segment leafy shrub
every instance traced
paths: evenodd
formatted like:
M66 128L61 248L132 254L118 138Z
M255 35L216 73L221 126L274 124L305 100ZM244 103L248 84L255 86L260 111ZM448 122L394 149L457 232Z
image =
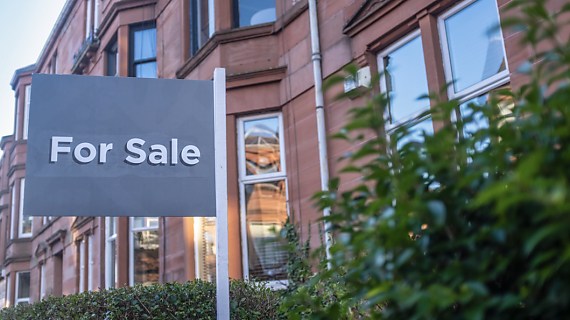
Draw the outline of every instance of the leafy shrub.
M19 305L1 310L0 319L26 320L47 319L86 319L216 319L216 292L214 284L197 280L183 284L177 283L158 284L146 286L138 285L130 287L82 293L59 297L48 297L40 302L29 305ZM277 319L281 317L277 312L280 301L279 293L270 290L260 284L252 284L241 281L232 281L230 287L231 319Z
M560 23L567 21L570 5L564 5L560 14L549 13L541 0L514 1L521 15L507 22L526 33L524 37L536 54L520 71L528 74L529 82L521 88L498 90L484 106L469 106L469 115L456 122L448 121L459 106L459 101L445 101L425 114L448 124L432 136L425 135L422 143L405 141L421 118L399 128L386 140L383 115L388 102L385 95L376 95L364 106L351 110L348 125L336 136L361 147L347 157L350 163L343 171L362 176L362 184L348 190L338 191L339 180L332 180L330 192L317 194L321 208L330 207L332 213L328 220L333 226L337 241L332 248L332 270L321 272L287 298L284 305L290 309L289 318L331 319L335 318L439 319L563 319L570 313L570 142L570 41L561 39ZM329 284L340 285L335 299L325 299L320 288ZM479 118L488 118L488 125L463 137L464 128L477 123ZM546 47L553 49L541 52L537 49Z

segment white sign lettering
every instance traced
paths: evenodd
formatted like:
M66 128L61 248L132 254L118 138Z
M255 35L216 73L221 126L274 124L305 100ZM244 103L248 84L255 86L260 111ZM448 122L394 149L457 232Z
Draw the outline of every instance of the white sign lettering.
M132 138L127 141L124 149L127 154L124 160L125 164L138 165L146 162L152 165L174 165L178 164L178 158L183 164L191 166L198 164L200 160L200 151L198 147L194 145L189 145L183 146L179 154L178 139L174 138L170 140L169 146L158 144L152 144L147 149L143 148L147 141L140 138ZM107 155L113 148L113 143L100 143L97 148L94 144L87 142L82 142L73 147L73 153L71 145L74 141L74 137L58 136L52 136L50 144L50 163L57 163L60 155L63 155L72 153L73 160L80 164L88 164L98 157L98 163L103 164L107 163Z

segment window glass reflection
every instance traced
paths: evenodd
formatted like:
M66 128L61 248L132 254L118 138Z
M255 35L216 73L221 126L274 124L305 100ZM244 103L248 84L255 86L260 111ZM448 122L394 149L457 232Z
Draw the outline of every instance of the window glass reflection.
M238 27L241 27L259 24L271 22L275 21L276 17L275 6L275 0L236 0L237 10L236 9L239 19L239 23Z
M400 138L397 143L397 149L400 149L406 144L414 142L415 143L424 143L424 135L433 135L434 132L433 125L431 118L428 118L416 124L409 129L408 134Z
M246 211L246 226L249 260L249 274L251 279L265 281L286 279L286 265L287 255L275 232L279 232L287 217L286 205L285 184L284 180L270 182L245 185Z
M133 258L134 279L135 283L146 284L157 283L159 279L159 238L158 231L155 230L151 231L145 231L133 232L134 260Z
M452 74L454 82L453 86L456 93L464 90L506 69L502 36L499 29L499 21L495 0L478 0L444 20L445 29Z
M141 30L134 32L134 59L136 60L151 59L156 57L156 28L151 28L149 29Z
M18 274L18 278L17 299L25 299L29 298L30 294L30 272L19 272Z
M402 46L383 57L384 79L384 89L387 93L389 97L389 108L390 122L393 124L399 123L406 118L428 108L429 106L429 98L418 99L419 97L428 93L427 79L423 54L423 50L420 36L419 35Z
M281 171L279 133L279 121L277 117L246 121L244 123L244 139L245 151L246 175L252 175L273 173Z

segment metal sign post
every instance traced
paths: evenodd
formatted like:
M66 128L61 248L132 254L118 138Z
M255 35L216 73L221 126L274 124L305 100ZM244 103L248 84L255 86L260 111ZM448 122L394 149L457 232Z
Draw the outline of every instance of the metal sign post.
M217 320L230 320L230 315L229 279L228 264L228 229L227 206L227 166L226 143L226 82L225 69L220 68L216 68L214 72L214 137L215 159L216 213L216 256Z

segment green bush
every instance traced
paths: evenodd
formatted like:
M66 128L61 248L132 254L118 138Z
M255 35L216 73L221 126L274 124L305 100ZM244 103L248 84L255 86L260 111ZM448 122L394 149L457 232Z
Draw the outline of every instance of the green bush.
M76 294L60 297L48 297L40 302L29 305L19 305L1 310L0 319L26 320L47 319L109 319L216 319L216 295L215 284L198 280L185 283L172 283L129 287ZM232 281L230 288L231 319L278 319L283 318L277 312L280 301L279 293L266 288L260 284L247 283L242 281Z
M471 115L456 122L449 121L460 105L457 101L443 102L424 115L447 122L446 126L432 136L424 136L424 143L408 142L397 148L399 142L409 135L420 118L399 128L386 140L383 115L388 101L384 95L376 95L364 106L351 110L349 123L337 136L360 148L347 157L350 163L343 171L362 176L362 183L350 190L336 191L340 185L338 179L331 182L331 192L317 194L320 206L331 208L332 213L328 220L333 226L337 241L332 248L332 270L321 272L285 300L291 319L381 318L392 319L564 319L570 313L570 42L562 37L560 22L566 29L570 5L566 4L558 14L549 13L541 0L513 1L521 16L506 22L523 31L526 44L535 50L535 56L518 71L527 74L529 82L520 88L497 90L485 106L469 106ZM477 122L482 117L488 119L488 125L467 136L462 136L465 127ZM324 299L322 288L335 283L340 289L326 289L337 294L334 299ZM553 48L541 53L540 48Z

